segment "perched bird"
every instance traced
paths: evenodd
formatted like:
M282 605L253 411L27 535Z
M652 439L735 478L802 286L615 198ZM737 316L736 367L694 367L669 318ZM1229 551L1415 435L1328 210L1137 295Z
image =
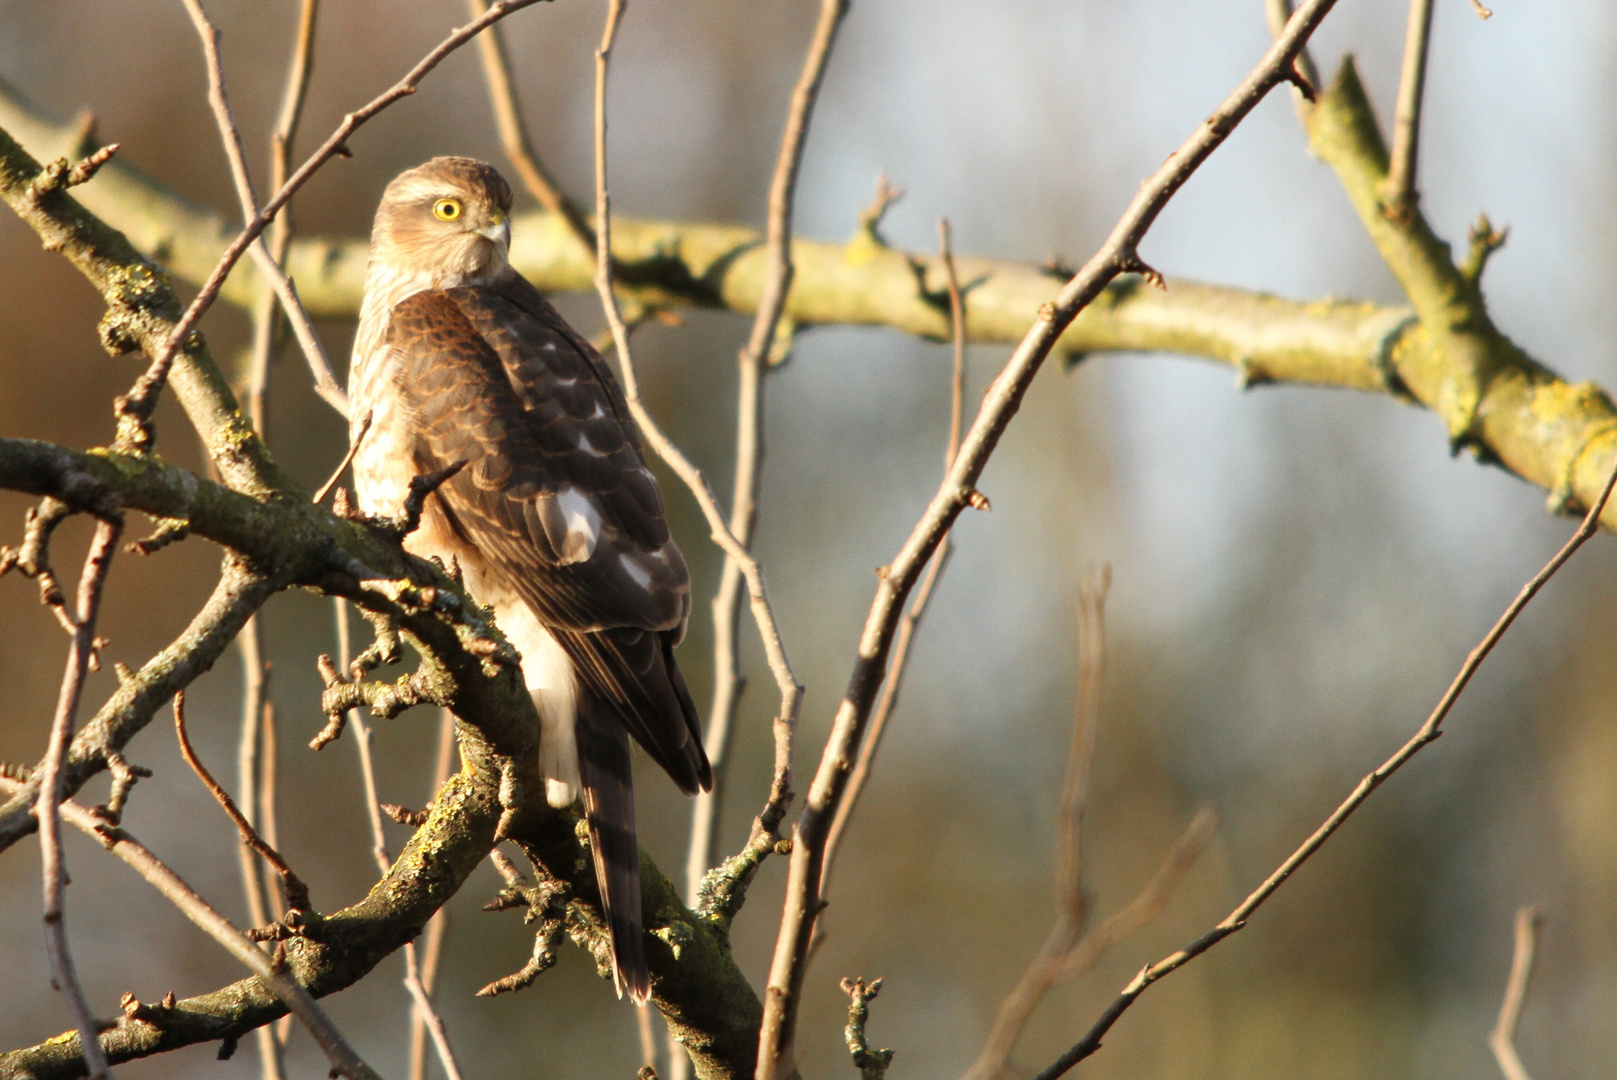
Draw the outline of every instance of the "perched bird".
M387 186L375 217L363 301L349 377L356 496L366 513L398 514L412 477L466 462L426 503L419 528L404 543L414 554L458 562L471 596L492 607L501 630L521 654L523 674L540 716L540 766L550 804L564 807L582 795L599 890L612 937L616 989L642 1004L648 995L629 744L631 734L687 795L712 788L696 711L674 657L690 611L689 575L620 389L604 360L509 263L511 188L491 165L464 157L439 157L399 175Z

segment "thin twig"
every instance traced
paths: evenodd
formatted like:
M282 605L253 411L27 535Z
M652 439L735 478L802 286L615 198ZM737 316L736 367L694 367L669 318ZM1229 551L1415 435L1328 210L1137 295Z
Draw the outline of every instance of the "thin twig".
M869 1044L866 1032L869 1016L869 1003L878 996L883 981L879 977L867 984L861 979L844 978L839 985L850 998L848 1021L844 1031L845 1042L849 1050L854 1066L860 1070L861 1080L883 1080L895 1052L890 1049L873 1050Z
M1532 1080L1521 1061L1515 1046L1516 1030L1530 984L1534 963L1538 933L1543 921L1543 912L1535 906L1524 906L1517 911L1514 926L1514 942L1512 963L1506 990L1496 1025L1487 1040L1506 1080Z
M1405 48L1395 115L1390 162L1383 195L1384 212L1396 220L1406 219L1417 201L1416 171L1433 5L1433 0L1410 0Z
M1161 866L1138 896L1093 933L1087 933L1088 902L1083 885L1082 828L1099 723L1106 659L1104 600L1110 581L1110 566L1090 568L1082 585L1079 611L1080 635L1078 697L1059 814L1055 879L1056 919L1043 944L997 1010L994 1023L977 1058L962 1080L993 1080L1004 1072L1010 1054L1037 1005L1052 986L1088 972L1111 947L1157 919L1213 834L1217 819L1208 809L1201 810L1170 849Z
M310 499L314 505L320 504L328 493L334 488L354 459L372 425L373 419L372 413L368 411L361 420L357 433L353 437L347 450L336 468Z
M357 709L349 712L348 723L354 730L374 859L382 878L386 877L393 864L387 845L371 748L371 728ZM430 993L423 981L415 943L407 942L403 948L406 968L403 983L412 1000L412 1025L418 1017L431 1039L448 1080L463 1080L441 1019L431 1004ZM333 596L337 633L337 647L341 670L349 670L352 654L351 634L346 600Z
M244 813L251 825L268 824L262 809L267 797L260 787L260 752L266 741L263 726L268 710L268 663L264 656L262 624L256 615L248 620L237 640L243 668L243 693L242 716L237 755L238 786ZM274 917L266 898L266 887L259 858L252 847L246 844L237 846L238 864L246 900L250 926L266 926ZM285 1080L286 1073L282 1048L275 1025L267 1025L255 1031L262 1080ZM265 837L271 848L277 847L273 837Z
M597 262L595 282L620 360L625 398L642 436L692 491L707 521L714 541L741 566L751 601L751 607L772 673L781 692L781 708L774 724L776 764L769 802L760 818L766 830L774 830L790 800L791 748L803 691L792 670L769 601L760 565L730 530L717 501L703 475L658 426L641 399L626 327L613 289L610 253L610 200L607 182L605 93L610 49L625 5L624 0L611 0L601 45L596 54L595 135Z
M261 625L256 615L248 620L237 640L243 666L243 709L237 755L238 785L244 817L250 826L256 829L260 821L259 759L262 740L262 723L268 692L268 663L264 657ZM268 906L258 857L253 846L243 844L239 850L240 867L251 926L263 926L276 916ZM266 839L271 849L275 845Z
M289 866L278 852L266 842L241 812L232 798L218 783L196 755L188 736L185 719L185 690L176 690L173 705L177 739L183 757L237 828L243 843L257 852L279 873L290 909L302 911L311 911L308 887Z
M270 140L270 190L277 190L284 185L291 168L291 153L306 97L313 65L313 50L319 0L301 0L292 53L279 110ZM267 417L269 368L276 351L279 323L276 295L273 290L264 290L252 312L253 335L249 361L245 403L254 428L262 438L267 438ZM294 230L290 202L275 219L268 231L267 244L270 255L278 266L284 267Z
M380 1080L379 1076L358 1055L305 988L290 973L285 966L274 963L250 938L212 907L167 865L121 828L113 828L89 810L70 800L61 804L62 815L76 827L99 842L137 872L180 909L183 914L253 972L305 1026L327 1055L335 1075L347 1076L352 1080ZM21 785L0 776L0 789L20 790Z
M391 87L359 109L347 114L334 131L245 225L244 229L228 246L160 350L119 405L120 422L119 447L141 449L150 444L149 420L179 349L217 298L226 277L292 196L332 157L347 153L347 140L370 119L397 101L414 93L420 81L449 55L494 22L541 0L498 0L483 17L453 31Z
M240 136L229 105L219 47L221 35L209 20L199 0L182 0L202 42L208 77L208 98L225 151L244 220L251 221L258 217L257 201ZM249 250L259 271L264 275L286 315L313 375L317 394L341 414L347 416L347 395L337 383L329 361L292 284L260 235L254 239Z
M767 277L746 347L740 352L735 462L729 529L738 542L751 550L766 448L764 381L775 358L775 342L795 271L792 249L792 223L796 187L812 115L837 32L849 6L848 0L822 0L818 22L792 95L770 187L766 228ZM742 563L727 554L711 607L714 624L714 689L704 745L715 776L712 790L696 796L684 879L687 904L697 904L703 879L714 862L736 712L744 685L739 662L739 627L743 580ZM686 1080L689 1059L682 1047L670 1041L671 1080Z
M434 990L448 924L448 913L441 907L429 921L426 929L418 979L429 1001ZM456 743L453 713L448 709L442 709L431 792L432 799L436 800L451 771ZM426 1080L426 1059L427 1017L419 1010L411 1010L409 1043L410 1051L409 1080Z
M916 633L953 549L951 534L945 536L897 630L889 672L848 783L848 790L832 823L826 843L819 888L822 898L828 894L835 858L849 822L867 785L877 752L896 706ZM950 229L946 219L939 218L940 260L945 270L950 304L953 352L949 433L944 456L945 473L952 465L959 446L963 416L967 312L953 256ZM823 940L823 924L816 923L816 941Z
M1293 0L1265 0L1265 10L1268 27L1271 37L1278 38L1287 25L1293 13ZM1306 46L1297 53L1294 64L1299 75L1311 86L1316 87L1320 86L1320 77L1310 51ZM1304 104L1302 100L1304 96L1298 87L1298 100Z
M1251 73L1141 187L1104 244L1040 314L989 389L948 474L893 562L880 573L878 588L862 632L848 690L840 704L794 834L785 903L765 994L757 1067L757 1080L778 1080L791 1072L797 1008L815 919L822 908L818 889L826 837L839 805L885 672L903 605L946 532L965 507L987 507L975 485L1032 380L1072 319L1118 275L1135 271L1156 285L1162 278L1139 258L1138 245L1171 197L1272 88L1297 77L1293 62L1301 48L1336 0L1307 0Z
M477 46L502 148L527 190L542 207L560 218L568 231L590 258L594 259L596 238L587 220L574 203L561 190L540 161L529 136L516 90L502 29L496 24L478 38ZM468 14L475 19L487 14L488 6L485 0L467 0Z
M1442 723L1482 663L1530 601L1583 544L1599 530L1599 518L1617 483L1616 462L1601 492L1570 539L1522 589L1478 645L1472 649L1440 701L1418 731L1386 761L1364 777L1337 809L1273 873L1220 923L1188 945L1165 958L1142 969L1111 1004L1081 1040L1037 1076L1036 1080L1054 1080L1100 1047L1100 1041L1118 1019L1148 987L1245 927L1249 918L1301 865L1309 859L1383 782L1440 735Z
M54 987L66 997L79 1035L86 1071L91 1080L107 1077L109 1065L97 1039L97 1025L78 980L67 936L65 917L65 888L68 880L62 848L59 810L64 797L62 777L90 659L95 647L95 629L105 583L121 528L121 520L110 519L99 522L78 585L75 625L41 775L35 811L39 826L41 852L44 928Z

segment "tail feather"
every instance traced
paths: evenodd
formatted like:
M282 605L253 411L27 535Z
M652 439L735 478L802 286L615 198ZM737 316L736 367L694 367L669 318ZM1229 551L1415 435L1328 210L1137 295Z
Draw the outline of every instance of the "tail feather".
M642 904L628 731L618 721L614 710L586 690L579 695L577 726L579 769L593 861L604 914L610 932L614 966L614 984L620 998L626 993L635 1004L645 1004L650 994L649 972L644 948Z

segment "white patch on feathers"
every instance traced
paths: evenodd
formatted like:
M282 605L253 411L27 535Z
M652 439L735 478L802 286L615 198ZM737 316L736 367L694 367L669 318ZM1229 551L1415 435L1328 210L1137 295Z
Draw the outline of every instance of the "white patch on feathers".
M539 767L546 782L546 798L551 806L564 807L575 801L581 783L575 734L577 688L571 660L526 604L513 597L509 602L495 604L497 622L502 630L521 655L524 678L540 717Z
M553 498L555 505L560 512L565 525L565 538L559 547L563 563L573 563L586 561L592 556L599 539L601 527L601 518L591 499L575 487L569 487Z

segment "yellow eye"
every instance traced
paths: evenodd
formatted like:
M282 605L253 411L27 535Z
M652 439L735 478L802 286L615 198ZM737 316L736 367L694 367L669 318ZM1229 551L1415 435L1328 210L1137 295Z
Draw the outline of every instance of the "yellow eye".
M434 216L443 221L450 222L457 220L463 212L461 201L451 198L443 198L436 201L433 207Z

